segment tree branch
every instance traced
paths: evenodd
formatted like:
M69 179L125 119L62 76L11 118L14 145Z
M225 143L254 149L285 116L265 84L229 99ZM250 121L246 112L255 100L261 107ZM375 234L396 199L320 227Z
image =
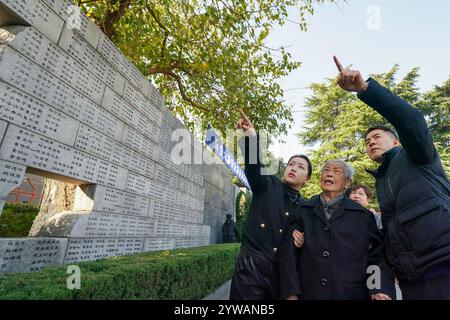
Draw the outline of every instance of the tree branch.
M98 2L100 0L88 0L84 1L82 0L78 0L78 6L80 6L86 4Z
M164 53L166 46L168 35L168 34L166 31L164 34L164 38L162 43L160 53L160 57L162 58L164 57Z
M130 0L119 0L119 7L118 9L113 11L107 10L102 24L100 27L101 29L110 40L114 34L114 24L122 18L126 11L129 7L132 1Z
M153 9L152 10L147 2L146 3L146 7L148 11L152 17L161 29L162 29L167 33L169 33L169 31L163 24L156 15L156 14Z
M156 14L153 9L149 6L148 2L146 2L146 8L148 12L152 17L160 28L164 31L164 38L161 46L160 55L162 59L164 57L164 53L166 46L168 37L170 33L169 32L169 31L164 25L161 21L156 15Z
M182 84L182 80L180 76L173 72L172 70L160 67L151 67L147 69L150 74L162 74L167 75L171 77L177 82L178 88L182 98L187 102L189 103L195 108L202 110L206 112L210 112L211 111L201 106L197 103L187 96L184 85Z

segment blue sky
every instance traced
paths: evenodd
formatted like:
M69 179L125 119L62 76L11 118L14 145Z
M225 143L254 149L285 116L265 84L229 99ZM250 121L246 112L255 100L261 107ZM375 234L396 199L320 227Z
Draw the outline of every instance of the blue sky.
M305 89L311 82L322 82L326 78L334 76L338 73L331 57L335 53L344 65L352 64L354 69L360 70L363 75L388 71L397 62L400 66L398 77L401 77L412 68L416 66L420 68L418 86L421 91L426 91L444 82L450 76L450 1L446 0L425 1L421 0L385 0L381 1L349 0L345 3L338 0L339 5L327 4L317 6L314 16L308 18L308 32L301 32L297 24L290 23L276 28L269 38L268 45L272 47L288 46L293 58L302 62L302 67L282 80L281 84L286 91L285 98L293 107L295 121L288 135L280 137L287 142L283 144L276 143L271 149L274 154L287 160L291 154L308 151L300 143L295 134L301 130L303 123L304 100L311 92ZM295 10L291 10L290 19L298 21Z

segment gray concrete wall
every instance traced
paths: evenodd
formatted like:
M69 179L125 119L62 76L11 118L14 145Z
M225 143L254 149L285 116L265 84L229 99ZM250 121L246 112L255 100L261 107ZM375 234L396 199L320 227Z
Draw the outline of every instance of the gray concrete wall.
M234 189L231 183L231 172L223 165L203 165L175 164L169 156L177 141L171 141L171 132L185 127L168 110L160 93L91 21L83 13L74 19L70 1L56 0L0 0L0 210L11 191L23 182L25 171L78 185L75 198L74 210L58 213L43 225L36 238L0 239L0 272L37 270L46 266L92 260L107 257L147 251L199 246L219 242L220 229L227 213L234 213ZM191 137L192 152L203 153L203 147Z

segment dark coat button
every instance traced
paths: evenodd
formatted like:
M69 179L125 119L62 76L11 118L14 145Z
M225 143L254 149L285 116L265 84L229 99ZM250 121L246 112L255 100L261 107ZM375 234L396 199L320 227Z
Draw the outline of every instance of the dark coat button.
M329 252L325 250L325 251L322 252L322 256L325 258L328 258L330 254Z
M328 284L328 280L326 278L322 278L320 281L322 286L327 286Z

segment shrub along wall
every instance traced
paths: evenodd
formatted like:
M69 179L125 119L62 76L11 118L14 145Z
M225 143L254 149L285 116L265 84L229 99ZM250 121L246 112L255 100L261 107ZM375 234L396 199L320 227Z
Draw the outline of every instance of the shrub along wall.
M67 274L67 266L60 266L29 273L0 274L0 299L147 299L201 299L212 292L231 278L234 269L235 259L239 250L239 244L233 243L167 251L152 252L111 258L77 264L81 271L81 289L67 289L67 279L71 274Z

